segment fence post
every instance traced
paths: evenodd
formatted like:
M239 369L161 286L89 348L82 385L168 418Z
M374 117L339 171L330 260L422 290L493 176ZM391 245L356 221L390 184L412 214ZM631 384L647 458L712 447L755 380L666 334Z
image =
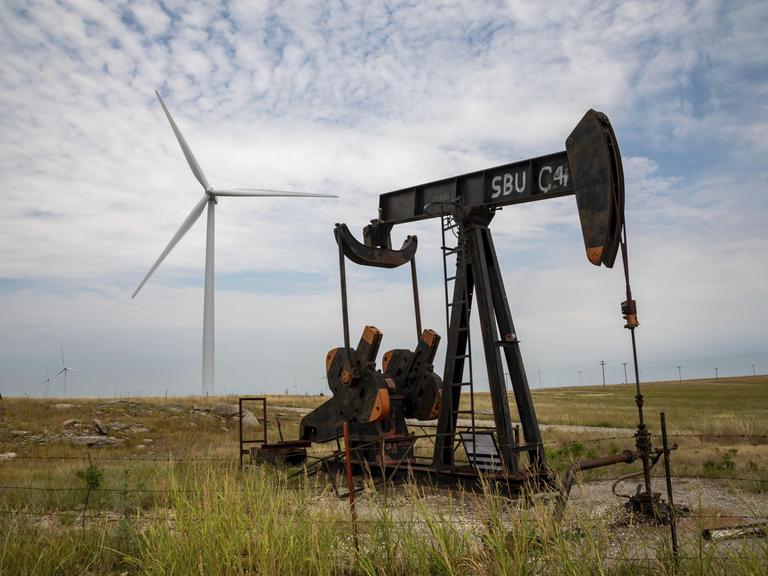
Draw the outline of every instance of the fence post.
M660 412L660 420L662 437L666 482L668 501L670 512L670 525L672 548L675 561L678 562L678 545L676 527L676 513L673 500L672 485L670 465L670 455L665 416L665 412Z
M350 510L352 522L353 537L356 551L359 551L356 522L357 518L355 506L355 490L352 473L351 452L349 425L346 421L343 424L343 432L345 448L346 470L347 474L349 501Z

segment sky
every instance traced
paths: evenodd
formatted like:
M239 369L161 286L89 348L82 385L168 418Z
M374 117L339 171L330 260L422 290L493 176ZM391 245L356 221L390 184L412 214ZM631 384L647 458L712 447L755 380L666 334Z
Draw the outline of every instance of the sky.
M221 198L216 211L216 393L247 394L268 392L325 393L324 354L343 343L334 222L346 222L356 234L376 215L380 193L561 150L569 133L590 107L607 113L616 131L626 174L626 212L632 286L639 310L638 348L642 380L736 376L768 372L768 257L768 4L759 2L677 1L661 3L622 1L507 2L449 1L336 2L30 1L0 2L0 297L0 394L63 396L64 378L42 382L62 368L61 349L70 368L66 396L188 395L200 393L205 225L201 218L134 300L129 297L201 195L153 92L159 90L214 187L256 187L338 194L338 199ZM596 268L586 261L574 197L504 208L491 225L531 387L601 384L600 360L604 360L608 383L621 382L632 351L618 306L625 296L621 269ZM384 331L382 351L416 345L409 271L370 269L347 265L352 342L368 323ZM446 335L439 219L394 228L393 244L416 233L423 325ZM488 383L478 352L474 377L480 390ZM442 374L442 350L435 369Z

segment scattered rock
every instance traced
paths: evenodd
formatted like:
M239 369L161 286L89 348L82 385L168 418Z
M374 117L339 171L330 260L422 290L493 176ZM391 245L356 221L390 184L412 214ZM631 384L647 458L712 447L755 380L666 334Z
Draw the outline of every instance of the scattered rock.
M94 418L92 421L94 426L95 430L99 435L106 436L108 435L107 429L99 419Z
M128 430L132 425L127 423L113 422L109 424L108 428L112 431L121 431Z
M10 432L11 436L18 437L22 437L26 436L30 434L30 432L25 430L11 430Z
M6 452L0 454L0 460L9 460L14 458L18 455L17 454L13 452Z
M208 408L193 406L193 407L190 411L191 413L195 413L208 416L209 414L209 410Z
M185 408L180 404L175 403L171 404L166 404L162 406L162 408L170 412L178 413L179 412L183 412Z
M147 447L143 444L139 444L134 447L137 449L144 449Z
M240 410L239 405L233 404L222 403L216 405L212 407L210 411L214 414L224 417L233 417L238 415Z
M123 440L107 436L75 436L68 439L70 443L78 445L86 445L90 447L96 447L113 446L121 444L125 441Z
M146 444L153 443L153 439L149 438L144 438L146 439L142 439L141 441Z
M80 426L82 425L82 421L77 419L68 419L62 423L62 427L67 428L65 427L76 426Z
M53 407L54 409L63 410L69 409L75 407L75 405L74 404L64 403L54 404Z
M259 425L259 421L251 411L244 410L243 419L243 427L255 427Z
M128 431L132 434L136 434L149 432L151 430L150 429L144 426L140 425L132 425L129 429Z

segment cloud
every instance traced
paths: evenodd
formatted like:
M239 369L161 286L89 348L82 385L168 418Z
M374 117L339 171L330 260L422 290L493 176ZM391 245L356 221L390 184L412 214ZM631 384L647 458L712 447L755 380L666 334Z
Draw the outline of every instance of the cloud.
M761 5L704 1L658 6L642 2L568 2L543 8L536 2L394 2L369 5L336 2L202 3L132 1L117 5L71 0L54 4L5 2L0 7L0 175L4 204L0 222L0 335L3 390L23 391L63 340L81 364L104 362L106 378L128 387L132 378L157 392L170 380L178 390L197 390L204 234L202 221L183 239L136 302L126 299L202 193L187 167L152 92L159 88L214 186L272 187L341 194L337 202L226 198L217 206L218 333L220 378L250 386L244 375L266 370L264 389L283 389L280 365L295 366L298 379L312 381L317 369L309 357L338 344L339 324L333 222L346 221L356 233L374 216L381 192L563 149L565 138L587 108L603 109L613 120L624 156L633 269L649 344L649 361L670 356L694 358L742 348L756 354L764 323L758 290L765 282L765 166L767 10ZM492 224L516 315L524 332L529 365L552 370L599 358L602 349L622 355L613 323L622 286L619 270L600 271L585 263L574 201L570 198L505 209ZM387 339L406 342L412 330L406 277L356 270L355 318L385 323ZM428 222L394 230L395 242L413 231L420 235L419 265L430 322L442 321L438 225ZM283 345L293 337L306 341L306 362ZM255 348L269 361L251 367ZM169 349L167 367L155 351ZM280 282L300 286L279 294Z

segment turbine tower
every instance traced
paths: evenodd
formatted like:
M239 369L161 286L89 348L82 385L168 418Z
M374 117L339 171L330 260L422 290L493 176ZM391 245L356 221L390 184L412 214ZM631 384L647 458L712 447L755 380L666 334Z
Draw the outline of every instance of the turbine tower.
M49 397L50 393L50 384L52 380L49 373L49 368L47 364L46 367L46 379L42 381L41 385L45 384L45 398Z
M207 220L203 320L202 391L205 396L214 391L215 381L214 356L214 243L215 207L218 197L338 197L334 195L283 191L268 189L259 189L241 188L229 190L215 190L211 186L158 91L155 92L193 174L204 189L204 193L150 269L131 297L135 297L154 272L181 239L195 223L207 207Z

